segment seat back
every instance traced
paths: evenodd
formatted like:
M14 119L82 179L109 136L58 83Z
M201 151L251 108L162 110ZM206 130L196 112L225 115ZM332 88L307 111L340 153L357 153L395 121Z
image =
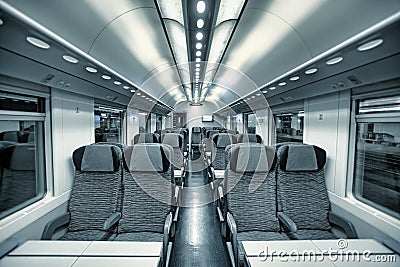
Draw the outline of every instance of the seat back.
M219 130L208 130L206 133L206 137L208 138L212 138L213 136L214 135L219 133Z
M330 208L330 204L326 188L323 169L326 161L326 153L323 149L316 146L304 144L287 144L281 146L278 150L277 182L278 194L278 208L288 215L296 224L298 229L310 229L327 230L330 228L328 220L328 212Z
M18 143L22 143L24 142L22 133L20 132L22 131L5 131L0 133L0 141L8 141Z
M261 136L257 134L239 134L237 137L237 143L258 143L262 144L263 142Z
M202 137L202 129L199 127L192 127L191 142L193 144L200 144Z
M133 140L134 144L143 143L158 143L160 142L159 137L159 135L155 133L140 133L135 135Z
M0 211L7 209L34 197L37 191L36 178L36 162L35 155L36 157L35 145L31 144L18 144L11 145L11 143L5 143L0 155L0 159L2 168L2 173L0 197Z
M119 223L118 232L122 233L133 232L152 232L163 233L164 220L171 209L172 190L171 181L173 179L171 165L168 159L172 153L172 149L169 145L155 144L135 144L137 145L127 147L124 153L124 160L129 170L129 176L124 179L124 197L122 211L122 217ZM165 190L165 188L171 188L171 190Z
M238 232L249 231L280 231L279 223L277 218L276 201L276 184L274 168L276 164L275 149L271 147L258 144L236 144L228 147L227 155L230 155L223 183L227 202L227 208L234 216L237 226Z
M173 149L173 154L171 159L170 159L173 165L174 169L180 169L183 165L183 139L184 139L182 135L177 133L167 133L161 136L161 143L163 144L170 145Z
M230 145L236 143L236 138L234 135L226 133L219 133L213 135L212 139L216 147L216 151L214 159L212 159L214 168L218 170L223 170L226 168L225 155L225 148Z
M189 133L187 128L181 128L180 131L180 133L183 137L183 148L182 146L183 151L187 151L187 146L189 143Z
M83 146L74 151L72 157L76 169L75 174L75 178L69 202L69 210L71 214L71 220L68 229L69 231L90 230L102 230L104 222L109 216L117 211L118 203L118 196L121 183L122 171L122 167L121 163L122 153L120 148L114 145L98 144Z

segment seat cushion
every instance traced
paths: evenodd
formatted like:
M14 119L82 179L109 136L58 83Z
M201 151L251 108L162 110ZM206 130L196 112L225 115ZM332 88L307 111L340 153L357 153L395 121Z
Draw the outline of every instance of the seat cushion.
M124 233L118 234L114 241L127 241L146 242L162 242L163 240L163 234L159 233L149 232L132 232L130 233Z
M304 230L299 230L295 233L288 233L288 236L293 239L306 240L317 240L332 239L336 239L336 238L330 231L320 230L308 230L302 229Z
M111 233L105 231L95 230L84 230L82 231L74 231L68 232L60 238L60 240L79 241L93 241L108 240L108 239L111 235Z
M273 232L253 231L245 231L247 232L242 232L238 233L238 250L239 256L240 266L244 266L244 257L245 253L243 248L242 241L263 241L284 240L290 240L290 239L286 234L277 232Z

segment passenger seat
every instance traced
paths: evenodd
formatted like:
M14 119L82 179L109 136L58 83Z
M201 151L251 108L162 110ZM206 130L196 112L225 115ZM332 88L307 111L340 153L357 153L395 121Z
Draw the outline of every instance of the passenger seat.
M260 135L256 134L240 134L238 135L237 136L237 143L258 143L262 144L263 142L263 141Z
M133 139L133 144L142 143L160 143L160 137L158 134L154 133L138 133L140 134L136 134Z

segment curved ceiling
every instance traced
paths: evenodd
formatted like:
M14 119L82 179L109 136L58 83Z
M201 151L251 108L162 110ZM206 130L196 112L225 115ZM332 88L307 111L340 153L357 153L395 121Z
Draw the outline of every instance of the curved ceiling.
M377 4L376 0L345 0L339 1L317 0L300 1L296 0L248 0L219 67L212 85L208 89L206 100L213 101L220 106L228 104L240 97L244 96L276 78L313 58L400 10L400 0L385 0ZM7 2L42 25L128 79L152 96L171 106L175 106L183 100L184 94L179 75L158 13L154 1L146 0L83 0L79 1L65 0L50 1L46 0L27 1L23 0L8 0Z

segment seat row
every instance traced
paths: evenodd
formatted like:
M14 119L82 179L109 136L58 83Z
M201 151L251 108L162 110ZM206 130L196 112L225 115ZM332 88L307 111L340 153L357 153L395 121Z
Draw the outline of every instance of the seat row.
M320 147L304 144L285 144L275 147L247 143L229 145L226 149L226 155L227 165L222 183L218 188L219 197L217 212L221 222L222 235L226 237L231 256L235 261L235 265L243 264L244 251L241 241L257 241L301 239L333 239L337 237L332 233L332 226L338 227L349 238L358 238L355 229L349 221L333 213L330 209L330 204L324 178L324 167L326 160L326 152Z
M179 208L177 207L179 196L179 189L169 160L173 152L171 146L160 144L138 144L126 147L122 145L100 143L83 146L74 151L72 157L75 168L75 178L68 205L68 211L47 224L42 235L42 239L47 240L54 238L63 228L66 233L61 236L60 240L98 240L121 241L154 241L163 242L162 259L163 264L167 264L172 249L175 223L178 217Z

